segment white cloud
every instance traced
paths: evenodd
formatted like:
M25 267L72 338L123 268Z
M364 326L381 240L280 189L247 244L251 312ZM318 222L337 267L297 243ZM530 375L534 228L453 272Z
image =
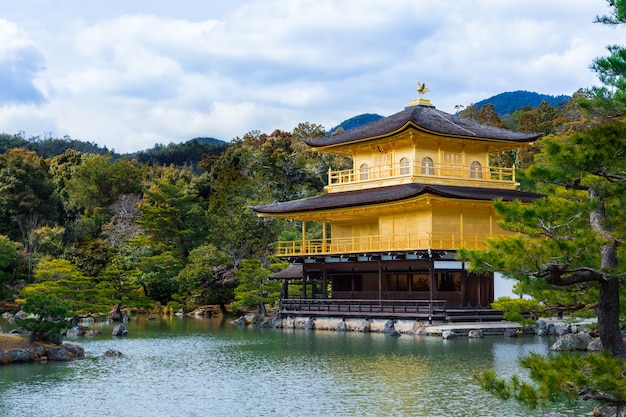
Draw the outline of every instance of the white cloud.
M0 107L9 104L32 103L43 102L43 96L33 83L33 79L42 66L42 58L40 53L25 33L18 28L14 23L1 19L0 20Z
M442 110L453 112L455 103L466 105L502 92L523 89L549 94L568 94L597 82L588 67L594 57L605 54L605 46L619 41L622 29L613 30L592 23L595 15L607 12L605 3L582 0L526 1L458 0L452 2L349 0L240 0L228 2L187 1L184 7L162 0L87 5L77 0L59 0L57 8L42 0L25 1L0 4L0 14L9 20L0 21L0 92L17 83L24 88L14 95L31 104L9 103L0 108L0 131L16 132L21 129L34 136L46 132L92 141L123 152L148 148L159 142L182 141L198 136L211 136L229 140L253 130L291 129L301 122L320 123L330 128L347 118L367 111L387 115L402 109L415 95L416 81L425 81L431 89L430 100ZM2 68L20 68L8 76L2 78ZM24 92L39 93L39 101L28 97Z

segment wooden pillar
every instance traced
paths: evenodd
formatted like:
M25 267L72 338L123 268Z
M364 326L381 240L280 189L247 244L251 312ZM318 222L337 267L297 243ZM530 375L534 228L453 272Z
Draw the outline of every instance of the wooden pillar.
M306 299L307 298L306 283L307 279L306 278L306 274L303 275L302 284L302 299Z
M308 251L306 248L306 220L303 220L302 223L302 244L300 253L303 254L308 253Z
M350 286L351 294L351 298L353 298L355 289L355 278L354 271L352 268L351 275L351 288Z
M437 282L437 277L434 265L434 260L430 256L430 265L429 269L430 273L430 289L429 293L430 297L430 301L436 300ZM432 324L432 317L433 307L432 302L429 306L429 324ZM429 253L430 255L430 250Z
M430 265L429 269L430 275L430 299L431 301L435 299L436 299L437 279L436 272L434 266L434 261L431 257L430 261Z
M469 296L468 291L469 291L471 287L472 286L468 285L471 278L469 274L465 269L463 264L463 268L461 272L461 305L465 306L469 306Z
M284 279L286 280L283 280L282 289L282 297L283 299L287 299L288 297L288 280Z
M322 291L322 295L323 299L327 299L328 297L328 293L327 289L328 285L327 278L327 274L326 269L323 269L322 274L322 287L323 285Z
M456 243L462 246L466 246L465 241L465 237L463 234L463 206L461 206L459 210L459 239L461 239L461 241Z
M327 223L325 219L322 223L322 253L327 253L327 232L326 227L327 229Z
M383 276L382 271L381 262L379 259L378 264L378 271L379 291L379 302L382 302L383 296Z

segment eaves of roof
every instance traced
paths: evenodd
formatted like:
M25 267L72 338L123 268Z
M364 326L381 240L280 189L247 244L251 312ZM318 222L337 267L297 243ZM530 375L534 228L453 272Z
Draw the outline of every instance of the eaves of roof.
M288 267L269 276L268 278L273 280L288 279L302 279L303 273L303 268L302 264L290 264Z
M400 132L412 126L419 130L442 136L447 136L482 141L501 141L517 143L527 143L538 139L543 135L539 133L533 133L519 132L486 125L443 112L433 107L419 105L405 108L403 111L364 126L334 135L315 138L305 139L304 142L308 145L316 148L336 146L383 138Z
M260 214L275 215L362 206L405 200L426 194L447 198L486 201L500 199L507 201L519 200L523 202L529 202L545 196L540 194L515 190L433 185L411 183L408 184L359 190L324 194L302 199L265 205L252 206L251 209Z

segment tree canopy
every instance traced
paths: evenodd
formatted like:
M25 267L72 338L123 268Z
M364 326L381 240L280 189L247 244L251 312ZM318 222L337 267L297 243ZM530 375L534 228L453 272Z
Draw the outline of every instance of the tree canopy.
M623 281L626 276L625 225L623 220L626 212L626 123L623 117L626 94L626 53L622 46L609 46L610 56L596 59L592 66L605 86L580 91L574 104L587 112L580 117L573 118L570 110L561 120L573 120L580 128L555 129L561 136L547 136L538 143L538 151L525 173L525 184L547 195L530 204L496 202L495 208L502 217L501 227L519 233L515 236L489 240L487 249L481 251L463 250L460 254L476 271L500 271L517 280L517 292L534 296L538 304L534 311L539 314L558 310L575 315L592 313L597 318L598 332L604 353L600 355L578 356L557 355L547 358L537 355L524 358L521 364L530 370L530 376L535 384L528 383L515 376L508 381L500 379L492 372L485 372L478 376L482 386L503 398L515 398L532 406L566 396L577 396L619 406L626 404L623 370L626 366L626 349L620 326L621 312L625 310ZM610 16L597 17L597 22L613 25L626 23L626 0L607 0L613 12Z

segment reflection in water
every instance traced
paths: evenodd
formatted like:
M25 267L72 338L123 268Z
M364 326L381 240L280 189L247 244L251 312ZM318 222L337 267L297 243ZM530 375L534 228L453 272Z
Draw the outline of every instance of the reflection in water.
M77 416L174 416L193 417L216 416L522 416L542 414L524 409L513 403L502 403L478 388L471 379L478 370L495 367L502 374L520 373L516 358L530 352L546 353L548 341L536 338L507 339L492 336L481 340L462 338L446 341L436 337L414 336L389 337L381 334L239 328L223 320L166 317L153 321L142 318L130 320L128 338L112 338L112 326L101 325L102 336L81 340L86 350L86 359L68 363L29 364L0 367L0 416L72 417ZM105 358L102 353L111 348L119 350L125 355L119 358Z

